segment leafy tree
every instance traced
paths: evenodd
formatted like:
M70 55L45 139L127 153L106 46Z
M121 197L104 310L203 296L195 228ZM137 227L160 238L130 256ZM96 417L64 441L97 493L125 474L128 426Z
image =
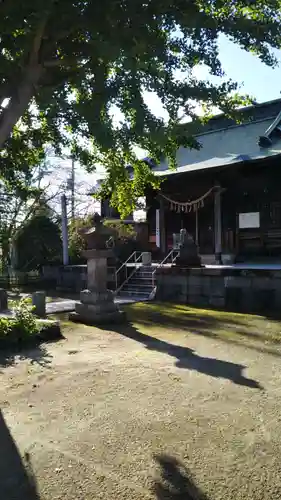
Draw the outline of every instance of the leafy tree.
M121 243L127 240L132 240L136 238L136 234L137 234L133 224L126 224L120 220L113 221L109 221L105 220L103 224L113 230L115 233L115 240L120 242L118 243L123 244Z
M33 217L24 224L22 228L17 234L15 242L15 246L17 250L17 265L18 269L27 271L40 268L42 265L61 261L62 247L60 225L50 217L49 209L38 211Z
M82 255L82 251L86 249L86 243L81 236L81 229L89 228L91 224L90 216L83 218L77 218L73 221L70 222L69 227L68 237L69 239L68 244L69 252L69 256L71 264L80 264L86 262Z
M121 221L109 221L105 220L103 224L112 230L114 243L109 242L109 248L112 248L114 254L120 261L125 255L124 261L135 250L139 249L137 244L135 243L136 237L136 232L132 224L125 224ZM77 218L69 223L69 256L72 264L78 264L85 263L85 259L82 255L82 251L86 249L86 244L81 235L81 230L90 227L92 223L91 220L91 215L90 216Z
M198 118L183 132L178 125L179 113L195 119L194 103L205 104L207 112L214 105L229 114L236 104L246 103L247 99L238 95L236 82L229 81L216 85L207 81L198 81L193 74L194 67L204 63L213 75L222 77L223 73L218 54L218 36L223 34L246 50L253 52L267 64L273 66L276 62L270 48L280 48L281 13L280 0L157 0L105 0L101 2L94 0L3 0L0 5L0 107L0 136L1 156L1 175L9 182L20 183L22 171L27 175L44 156L46 144L52 144L57 153L71 144L73 154L91 171L97 163L104 165L107 175L102 191L103 195L110 194L112 202L123 215L131 211L137 197L141 196L147 183L156 186L156 182L148 165L138 161L134 152L135 145L141 147L157 162L162 155L167 157L171 165L175 165L175 152L179 145L198 147L192 136L196 130ZM166 122L152 114L144 99L143 91L156 92L169 116ZM134 166L134 180L130 183L125 164ZM123 114L117 125L114 115L116 108Z
M38 167L34 168L28 177L29 181L22 176L22 185L18 186L11 184L0 183L0 236L1 258L1 265L2 271L6 271L11 253L13 253L13 249L15 241L19 232L35 214L43 213L48 217L53 218L55 212L50 206L56 201L60 200L60 196L63 186L58 184L53 190L52 179L46 179L50 171L45 164Z

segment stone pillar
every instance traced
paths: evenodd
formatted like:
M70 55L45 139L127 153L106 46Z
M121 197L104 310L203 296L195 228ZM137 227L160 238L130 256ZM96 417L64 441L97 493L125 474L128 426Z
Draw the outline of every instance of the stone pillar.
M164 201L162 197L159 197L159 209L156 209L156 245L163 254L167 253L166 252L166 246L165 225L165 216L164 205Z
M77 322L87 323L92 325L106 323L114 323L119 322L124 319L124 312L121 312L114 301L114 295L112 291L107 289L107 260L112 254L111 250L99 249L93 249L84 251L83 253L87 260L87 275L88 289L81 291L80 296L80 301L75 304L75 312L69 314L70 319Z
M34 314L39 317L45 317L46 313L46 295L45 291L37 291L32 294L32 304L34 307Z
M97 289L101 292L107 290L107 258L110 256L111 252L106 250L91 250L83 253L87 255L87 283L88 289L93 290Z
M217 186L214 197L214 229L215 251L215 260L217 264L222 264L222 225L221 202L221 190L220 186Z
M160 209L156 209L155 216L155 227L156 241L155 241L157 248L161 249L160 248L161 246L161 242L160 235L161 237L160 222Z
M151 265L152 261L152 257L151 252L143 252L142 257L142 264L143 266L147 266Z
M164 254L166 253L166 237L165 218L165 214L164 201L162 197L160 197L160 210L159 214L160 218L160 249L163 255Z

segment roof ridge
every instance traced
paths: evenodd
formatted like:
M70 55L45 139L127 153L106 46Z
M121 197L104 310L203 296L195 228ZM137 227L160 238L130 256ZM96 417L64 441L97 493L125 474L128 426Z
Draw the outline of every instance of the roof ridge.
M247 111L253 109L267 106L272 104L276 104L279 102L281 108L281 97L272 100L260 102L254 102L253 104L245 106L243 106L234 110L236 112ZM215 120L222 117L226 116L227 115L223 112L219 112L211 117L210 120Z

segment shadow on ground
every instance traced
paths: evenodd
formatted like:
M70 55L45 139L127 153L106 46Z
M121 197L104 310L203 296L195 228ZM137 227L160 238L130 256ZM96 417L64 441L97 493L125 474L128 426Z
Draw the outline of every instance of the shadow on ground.
M25 457L25 464L23 463L16 445L10 433L1 411L0 409L0 474L1 496L2 500L39 500L39 496L37 492L36 482L33 473L28 453Z
M168 455L158 455L154 457L156 462L160 467L160 479L154 482L153 491L157 500L208 500L207 496L196 486L188 470L176 459Z
M270 329L265 329L265 325L270 320L261 316L257 316L233 314L220 311L205 310L193 308L172 304L155 304L138 304L127 308L127 314L129 319L136 324L147 326L155 325L175 330L179 329L190 332L199 334L213 338L220 338L228 334L232 334L249 339L255 340L276 342L280 343L281 338L280 333L280 322L273 320L270 323Z
M197 354L194 350L184 346L173 344L141 332L131 324L118 325L103 328L114 331L139 342L143 344L147 349L164 353L176 358L176 366L183 369L193 370L206 375L217 378L222 378L227 379L238 385L250 387L248 388L262 389L262 387L257 381L244 377L242 372L246 367L243 365L215 358L203 357Z
M281 346L281 331L280 322L273 319L269 320L267 317L250 315L230 314L222 311L204 310L188 307L183 305L150 303L151 304L139 304L124 308L129 321L138 326L148 329L158 327L173 335L174 331L180 331L219 340L234 345L243 346L261 353L266 353L276 357L281 357L281 351L278 346Z
M45 345L42 344L35 347L22 347L21 349L17 348L13 349L9 348L0 350L0 367L4 367L11 366L21 360L29 360L31 364L36 364L46 368L50 367L52 360L52 355L48 351Z

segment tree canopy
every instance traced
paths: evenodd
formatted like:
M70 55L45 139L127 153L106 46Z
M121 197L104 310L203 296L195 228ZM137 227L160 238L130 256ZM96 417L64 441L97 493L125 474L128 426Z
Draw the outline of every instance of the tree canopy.
M15 244L17 259L16 265L18 269L26 271L33 270L45 264L49 264L53 262L60 263L61 261L62 246L60 225L52 218L52 212L48 207L43 205L41 209L33 215L33 217L24 224L16 236Z
M207 65L211 75L222 77L224 72L219 59L218 38L222 33L246 50L254 52L264 63L273 66L276 62L271 48L280 48L281 20L281 0L106 0L102 2L94 0L3 0L0 4L0 115L1 177L9 182L20 182L44 156L46 145L51 144L59 155L67 145L74 156L91 172L97 164L103 164L107 174L102 194L111 194L112 203L124 213L130 209L136 198L142 194L147 183L156 184L148 165L136 159L135 146L145 149L156 162L163 156L167 157L171 165L175 165L175 152L180 145L194 147L198 146L193 138L197 120L194 105L200 103L206 105L206 112L214 106L229 114L235 105L248 101L237 93L238 88L236 82L224 81L218 84L196 80L193 71L198 64ZM166 121L152 114L144 98L144 91L156 93L169 117ZM189 129L185 127L185 134L178 125L180 113L193 119ZM127 164L134 166L134 182L128 183ZM116 110L122 114L116 119Z

